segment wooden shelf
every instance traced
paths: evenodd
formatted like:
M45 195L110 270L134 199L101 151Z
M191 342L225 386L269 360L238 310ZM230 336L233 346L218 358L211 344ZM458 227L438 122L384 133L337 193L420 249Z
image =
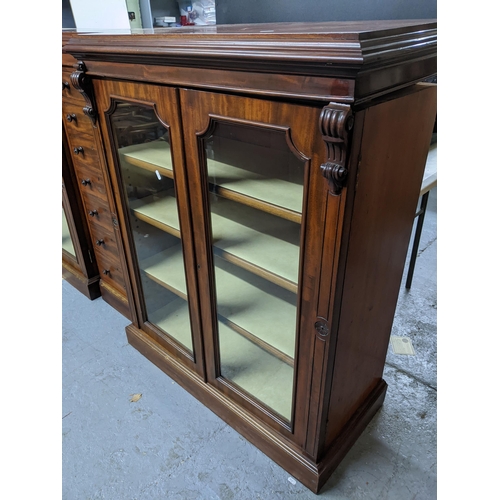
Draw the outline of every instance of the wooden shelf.
M186 301L179 298L169 303L156 311L148 312L148 320L169 335L188 349L192 351L191 327L190 322L188 305Z
M207 160L210 190L221 196L286 219L297 223L301 222L303 187L299 184L275 178L263 176L238 167L210 159ZM147 143L124 147L119 150L121 156L129 163L138 167L167 176L173 179L173 171L169 142L157 140Z
M181 245L179 244L143 260L139 261L140 269L146 273L149 278L166 288L181 298L187 301L187 293L184 264Z
M279 356L256 343L255 338L251 339L230 327L223 317L218 323L221 364L222 376L270 407L286 418L290 420L291 399L292 395L293 363L283 363ZM178 298L159 309L148 314L148 320L191 351L192 344L188 305L185 300ZM272 378L273 384L266 383Z
M300 227L290 221L280 221L277 227L275 217L264 213L257 213L251 208L220 198L215 201L212 195L211 211L214 252L225 259L266 279L288 290L296 293L299 258ZM162 193L130 202L130 207L136 217L180 238L179 225L175 198L168 193Z
M219 336L221 367L221 375L235 384L245 391L253 398L257 399L288 420L291 420L291 413L293 386L293 367L286 364L236 332L219 321Z
M172 159L169 142L163 140L156 140L151 142L135 145L127 146L119 149L119 155L129 163L138 167L154 172L157 170L163 175L173 179Z
M211 204L212 236L215 253L225 259L291 291L297 293L297 288L300 242L300 226L290 221L278 220L273 216L234 202L217 197L212 195Z
M219 318L223 323L288 364L293 364L295 345L296 307L290 300L295 295L256 277L258 284L247 281L243 278L246 272L216 257L215 264L217 303ZM183 259L180 244L162 252L141 262L141 269L153 280L184 299L187 298Z
M173 192L160 192L160 193L135 200L129 202L129 206L134 216L162 230L180 238L180 227L179 223L176 199L173 195Z
M292 359L294 358L296 321L296 306L290 302L290 295L296 296L257 277L251 281L245 281L247 272L226 262L222 259L215 257L215 270L218 313L231 323L252 334Z
M303 186L280 179L260 175L235 166L209 159L207 161L208 167L209 183L211 187L211 191L225 197L292 221L297 223L301 223L301 218L303 191Z

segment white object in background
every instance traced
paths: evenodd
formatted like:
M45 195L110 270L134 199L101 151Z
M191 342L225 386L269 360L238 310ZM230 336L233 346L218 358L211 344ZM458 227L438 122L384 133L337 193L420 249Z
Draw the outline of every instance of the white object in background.
M94 31L111 29L116 30L130 30L130 24L128 16L127 4L125 0L70 0L71 8L75 22L76 27L78 31Z

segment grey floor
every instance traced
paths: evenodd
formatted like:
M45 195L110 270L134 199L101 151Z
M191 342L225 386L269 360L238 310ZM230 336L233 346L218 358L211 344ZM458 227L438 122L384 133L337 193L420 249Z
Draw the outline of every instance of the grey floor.
M62 350L63 354L62 489L64 500L215 499L312 499L317 497L186 392L127 343L124 328L130 322L99 298L91 302L63 280ZM437 188L430 196L412 288L407 292L402 284L392 335L411 338L416 355L396 355L389 346L384 378L389 385L385 403L322 490L320 498L353 500L362 499L429 500L437 497L436 434L437 424L436 327L437 305L436 282L436 212ZM133 394L143 394L137 402L130 402Z

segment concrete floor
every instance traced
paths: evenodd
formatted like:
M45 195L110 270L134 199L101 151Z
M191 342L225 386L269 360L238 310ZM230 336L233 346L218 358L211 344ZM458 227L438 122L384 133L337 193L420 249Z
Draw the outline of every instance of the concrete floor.
M63 412L62 416L63 448L63 500L218 499L312 499L317 497L242 437L157 368L127 343L124 328L130 322L99 298L91 302L63 280L63 366ZM412 287L408 292L402 284L392 335L409 337L413 342L415 356L395 355L389 346L384 378L389 385L385 403L322 490L320 498L353 500L358 499L430 500L437 497L436 434L437 423L436 328L437 305L436 288L436 210L437 188L430 195ZM137 402L130 402L132 394L143 394Z

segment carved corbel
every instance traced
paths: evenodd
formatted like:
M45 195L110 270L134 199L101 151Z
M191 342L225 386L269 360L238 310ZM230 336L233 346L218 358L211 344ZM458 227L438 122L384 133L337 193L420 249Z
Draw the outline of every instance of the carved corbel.
M321 165L322 175L327 179L331 195L339 196L346 182L348 173L346 162L349 133L353 129L354 119L350 106L336 103L332 103L324 107L321 113L319 122L320 130L327 147L327 161Z
M91 81L86 74L86 67L83 61L78 61L74 66L76 70L70 75L71 85L81 93L85 100L86 104L83 108L84 114L89 117L94 127L96 126L96 114L95 107L93 103L93 97Z

